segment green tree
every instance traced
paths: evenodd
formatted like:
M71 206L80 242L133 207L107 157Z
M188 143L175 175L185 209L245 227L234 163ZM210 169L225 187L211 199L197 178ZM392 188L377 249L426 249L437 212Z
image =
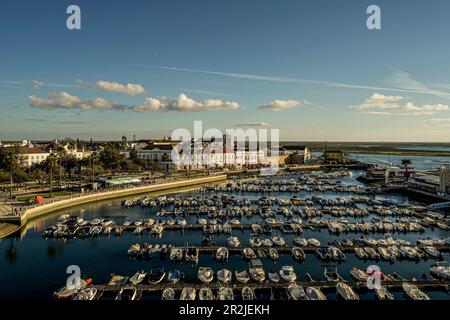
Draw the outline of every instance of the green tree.
M47 158L46 161L49 171L49 179L50 193L50 197L52 197L53 193L53 171L58 162L58 157L55 153L51 153Z
M10 198L12 198L13 184L14 183L13 178L15 173L19 171L20 167L23 157L21 154L21 148L17 146L13 146L15 147L0 148L0 168L9 173L10 183Z
M99 157L100 162L103 167L103 168L111 170L113 172L117 171L121 166L122 162L125 157L124 155L120 153L120 150L118 146L114 144L111 143L106 145L104 149L100 152Z

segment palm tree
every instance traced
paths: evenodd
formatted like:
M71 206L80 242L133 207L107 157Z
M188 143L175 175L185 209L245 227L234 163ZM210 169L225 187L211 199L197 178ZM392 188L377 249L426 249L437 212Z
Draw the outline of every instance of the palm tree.
M59 188L61 191L62 187L62 160L65 156L66 155L66 151L64 148L60 147L61 148L58 148L56 152L56 156L59 166Z
M411 163L412 163L410 159L402 159L402 165L405 169L405 175L404 173L405 178L408 178L409 177L409 173L408 168L409 170L409 165L411 165Z
M96 153L92 153L89 157L89 161L92 165L92 186L94 185L95 177L95 162L98 162L99 160L99 155Z
M49 166L50 174L50 197L54 196L53 195L53 167L57 162L58 158L56 154L55 153L51 153L47 158L47 162Z
M0 165L6 169L5 171L8 171L10 176L10 198L12 198L13 188L13 176L15 172L20 165L22 161L22 159L20 147L12 147L10 148L2 148L0 158Z

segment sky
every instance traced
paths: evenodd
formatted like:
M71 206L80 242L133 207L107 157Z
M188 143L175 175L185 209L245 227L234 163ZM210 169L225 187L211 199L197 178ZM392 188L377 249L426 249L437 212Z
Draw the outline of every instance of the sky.
M290 0L170 0L158 1L130 0L126 1L80 0L28 1L3 1L0 13L0 140L81 138L99 140L120 139L122 135L139 139L163 137L177 128L192 129L194 120L203 120L203 128L231 129L236 128L256 128L279 129L281 140L322 141L397 141L450 142L450 2L446 0L425 1L399 0L380 1ZM66 8L74 3L81 8L81 30L68 30ZM374 4L381 8L381 30L369 30L366 25L368 6Z

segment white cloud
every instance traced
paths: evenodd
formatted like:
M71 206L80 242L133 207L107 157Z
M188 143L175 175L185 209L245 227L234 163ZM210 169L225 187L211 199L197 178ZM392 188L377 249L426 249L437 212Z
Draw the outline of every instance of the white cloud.
M351 106L351 108L358 110L363 113L378 115L409 115L413 116L426 115L432 115L440 111L445 111L449 109L448 105L440 104L432 104L416 105L411 102L404 102L409 98L401 96L388 96L377 93L374 93L361 104L355 106Z
M431 119L425 120L424 122L428 125L440 127L450 127L450 118L433 118Z
M234 125L237 127L243 127L241 128L248 127L269 127L270 125L269 123L263 122L250 122L246 123L243 123Z
M107 81L103 80L96 81L95 83L91 83L80 80L76 81L80 86L97 89L105 91L124 94L128 95L133 96L145 93L145 90L143 86L139 84L135 84L131 83L123 84L116 82Z
M219 99L209 99L202 102L198 102L190 98L182 92L178 97L174 99L162 98L146 98L143 105L133 108L137 112L152 112L175 111L187 112L202 111L227 110L234 110L240 107L238 103L234 102L218 100Z
M306 101L288 100L280 100L278 99L274 101L257 107L260 109L270 109L274 111L279 111L287 109L290 109L307 105L311 104L310 103Z
M203 74L247 80L301 84L307 84L328 87L332 87L346 89L369 90L372 91L374 90L407 93L414 93L435 96L447 99L450 99L450 93L445 91L435 90L411 78L408 73L395 68L388 78L384 81L385 85L380 86L367 84L358 84L346 83L324 80L317 80L301 78L285 77L266 75L260 75L231 72L223 72L208 70L186 68L182 68L170 66L157 66L133 65L137 67L162 69L180 72L186 72Z
M45 85L44 84L42 81L36 80L30 80L28 83L34 88L39 88Z
M385 78L384 82L389 86L414 93L424 94L438 97L446 99L450 99L450 93L444 91L433 89L422 83L416 80L412 79L410 75L406 72L398 69L393 69L393 70L386 80Z
M121 110L127 108L125 105L115 103L98 97L91 100L82 100L76 96L75 96L63 91L49 94L49 98L47 99L40 98L33 95L28 96L32 107L48 109L70 109L89 110L93 109L116 110Z

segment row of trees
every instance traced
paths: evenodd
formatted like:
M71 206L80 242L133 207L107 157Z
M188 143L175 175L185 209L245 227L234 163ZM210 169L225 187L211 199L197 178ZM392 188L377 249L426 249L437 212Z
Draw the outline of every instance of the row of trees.
M128 160L121 151L123 150L121 144L110 143L105 145L103 149L97 152L93 152L90 156L82 159L78 159L74 156L66 152L64 148L60 147L56 148L46 159L40 163L27 167L23 165L23 151L21 147L16 147L0 148L0 183L9 183L9 191L10 197L12 196L14 183L20 184L26 182L35 182L43 186L48 184L50 188L50 196L52 196L53 183L56 177L59 181L59 186L62 187L64 180L95 180L96 175L111 174L119 172L138 172L144 170L155 170L155 164L150 161L138 158L136 151L132 151Z

